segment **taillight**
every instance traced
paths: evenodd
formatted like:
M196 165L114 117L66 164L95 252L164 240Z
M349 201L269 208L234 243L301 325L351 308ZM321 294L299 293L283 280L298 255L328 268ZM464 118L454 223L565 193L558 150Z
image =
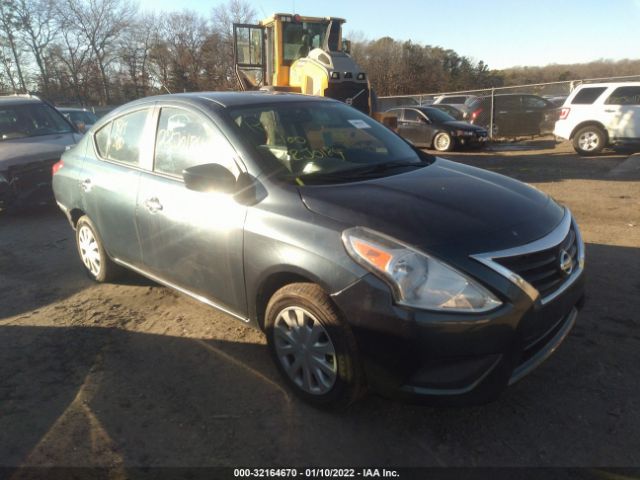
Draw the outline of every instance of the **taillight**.
M52 175L55 175L60 169L64 167L64 163L63 160L59 160L59 161L53 164L52 167Z
M560 112L559 119L566 119L568 116L570 112L570 108L562 108Z
M483 110L482 108L478 108L478 109L472 112L470 116L471 121L473 121L477 119L480 114Z

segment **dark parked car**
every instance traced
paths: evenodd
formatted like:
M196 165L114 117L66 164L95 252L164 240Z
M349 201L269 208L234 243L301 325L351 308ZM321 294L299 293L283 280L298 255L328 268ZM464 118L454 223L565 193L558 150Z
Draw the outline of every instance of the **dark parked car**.
M493 136L502 136L538 135L553 132L554 125L559 116L559 108L549 101L537 95L525 94L500 94L494 96L494 119ZM467 120L471 123L489 129L491 114L491 95L477 98L469 107L471 112Z
M452 105L442 103L440 104L433 104L429 106L442 111L450 116L454 119L459 121L463 121L465 117L466 113L459 108Z
M8 209L53 203L53 196L51 190L51 168L59 159L67 147L77 142L80 137L73 126L53 107L34 96L26 95L0 96L0 209Z
M101 119L58 164L52 181L56 198L76 232L79 255L90 276L98 281L111 281L124 266L223 311L245 323L265 331L270 352L285 381L301 398L318 405L344 405L356 399L368 386L379 391L456 402L487 401L535 368L556 349L574 325L583 294L584 248L577 225L569 211L539 191L508 177L427 155L358 110L333 100L288 94L226 92L182 94L146 98L125 105Z
M398 116L398 126L397 130L400 135L415 145L434 149L440 151L450 151L462 146L483 146L488 138L487 130L469 123L456 120L444 112L431 106L427 107L409 107L392 109L387 112Z
M98 118L94 113L86 109L76 108L62 107L57 108L67 119L73 123L80 132L84 132L92 127L96 122Z

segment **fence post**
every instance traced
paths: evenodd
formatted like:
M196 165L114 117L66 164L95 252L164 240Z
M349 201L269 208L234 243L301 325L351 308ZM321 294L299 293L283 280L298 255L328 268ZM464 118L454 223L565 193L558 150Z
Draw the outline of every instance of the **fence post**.
M490 117L489 134L489 138L493 140L494 118L494 105L495 89L493 86L491 89L491 108Z

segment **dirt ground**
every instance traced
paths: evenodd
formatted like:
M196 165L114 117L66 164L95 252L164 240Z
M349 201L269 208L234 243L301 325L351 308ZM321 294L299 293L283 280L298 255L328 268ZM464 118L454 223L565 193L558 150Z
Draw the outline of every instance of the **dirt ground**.
M96 285L86 278L75 250L72 231L61 213L53 210L14 217L0 215L0 466L36 465L105 466L121 469L133 466L372 466L640 466L640 205L640 177L611 177L609 172L628 157L628 153L611 153L591 159L576 157L569 146L544 139L526 144L498 145L492 151L453 153L446 157L492 170L529 182L570 207L580 224L587 246L588 301L568 339L548 361L489 405L471 408L431 408L392 401L372 395L341 415L311 409L288 393L269 357L263 336L226 315L132 274L116 284Z

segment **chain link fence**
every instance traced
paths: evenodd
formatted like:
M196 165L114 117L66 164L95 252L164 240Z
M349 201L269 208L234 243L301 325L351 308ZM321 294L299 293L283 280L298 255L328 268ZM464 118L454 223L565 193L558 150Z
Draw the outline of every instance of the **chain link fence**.
M382 96L377 99L377 109L382 112L399 107L414 107L444 104L455 108L451 112L461 120L467 121L487 128L490 139L509 137L542 135L552 133L554 124L557 119L561 108L568 95L579 85L588 83L640 81L640 74L631 76L609 77L561 81L481 89L394 96Z

